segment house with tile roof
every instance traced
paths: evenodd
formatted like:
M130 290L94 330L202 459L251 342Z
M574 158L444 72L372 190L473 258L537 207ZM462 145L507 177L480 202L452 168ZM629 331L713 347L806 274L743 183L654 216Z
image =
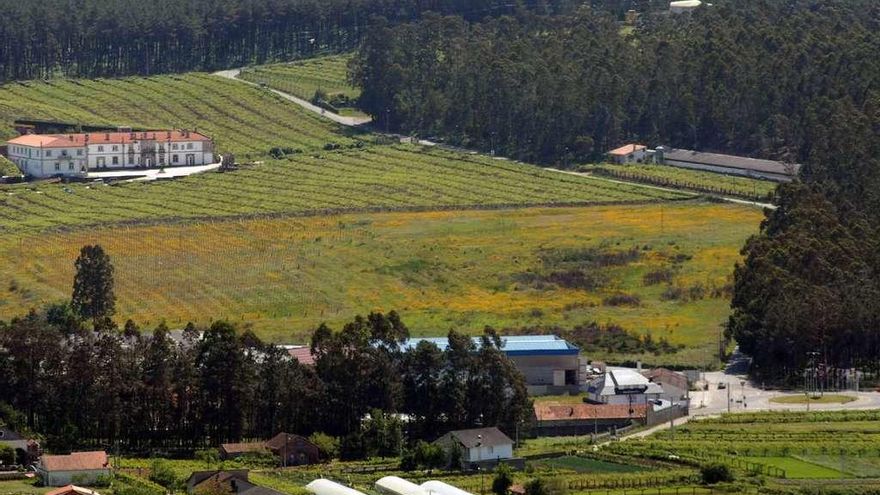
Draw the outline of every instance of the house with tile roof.
M7 152L9 160L16 164L24 175L37 178L60 176L74 177L83 176L90 171L118 169L143 169L182 166L206 165L214 162L214 146L211 138L195 131L182 130L131 131L117 132L96 132L72 134L27 134L7 141Z
M562 436L595 434L628 426L634 422L644 422L647 414L648 404L634 404L631 409L628 404L565 404L543 403L538 402L534 404L532 433L537 436Z
M87 452L76 452L66 455L42 455L36 466L36 472L46 486L60 487L75 483L87 485L94 483L101 476L110 476L111 468L108 456L105 451L89 451Z
M299 435L282 432L265 441L261 441L237 443L225 443L220 446L220 456L224 459L234 459L250 453L270 453L277 457L280 466L289 466L313 464L320 462L320 449L308 439Z
M606 153L609 161L617 164L640 163L645 163L647 156L647 146L639 144L627 144Z

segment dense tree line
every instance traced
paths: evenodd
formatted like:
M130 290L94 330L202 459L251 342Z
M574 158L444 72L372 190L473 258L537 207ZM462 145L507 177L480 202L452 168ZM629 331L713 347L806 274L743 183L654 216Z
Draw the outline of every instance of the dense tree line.
M352 69L352 79L364 88L360 104L383 125L400 132L444 137L451 141L531 161L565 163L595 158L626 141L746 154L799 162L807 159L830 114L844 107L869 114L877 103L880 62L873 55L880 47L880 4L859 0L738 0L700 9L689 15L644 14L633 31L622 30L619 18L609 7L580 9L574 15L542 16L524 10L514 15L474 23L460 17L427 16L419 22L400 25L379 22L368 32Z
M30 1L0 0L0 81L30 79L54 76L100 77L219 69L277 60L287 60L321 51L338 51L353 49L366 31L370 15L380 15L395 21L413 20L426 10L460 14L472 19L502 14L511 10L511 2L496 0L98 0L50 0ZM517 3L537 4L546 12L566 8L567 0L550 0L545 2L526 1Z
M432 440L449 429L479 425L497 425L512 433L530 409L523 378L499 348L498 336L489 329L478 348L470 338L451 331L449 349L442 352L433 344L421 343L413 352L403 352L401 345L410 333L395 312L358 317L337 332L324 325L315 330L311 344L316 364L310 367L292 359L285 349L261 341L254 333L221 320L203 329L190 324L174 339L165 324L145 333L129 320L121 330L112 322L112 270L107 255L97 246L87 246L79 257L73 304L53 305L0 325L0 421L44 434L48 448L57 451L93 446L143 452L157 449L191 451L200 447L249 438L267 438L282 430L306 435L320 431L340 439L342 455L353 458L376 453L394 454L418 439ZM410 419L405 421L391 414L400 412Z

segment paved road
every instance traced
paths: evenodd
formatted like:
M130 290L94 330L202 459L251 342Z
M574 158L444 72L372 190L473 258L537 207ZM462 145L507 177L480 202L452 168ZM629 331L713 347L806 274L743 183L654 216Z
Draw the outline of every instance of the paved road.
M342 125L353 127L363 125L371 122L371 117L360 117L342 116L326 110L313 104L308 101L290 94L275 89L267 88L267 90L312 112ZM238 78L242 69L232 69L216 72L215 71L214 75L234 80L257 87L261 87L258 84Z
M214 164L194 166L167 167L163 169L154 168L150 169L119 170L107 171L94 171L88 172L86 177L90 179L127 179L132 182L137 181L149 181L161 179L183 177L220 168L221 163L219 162Z

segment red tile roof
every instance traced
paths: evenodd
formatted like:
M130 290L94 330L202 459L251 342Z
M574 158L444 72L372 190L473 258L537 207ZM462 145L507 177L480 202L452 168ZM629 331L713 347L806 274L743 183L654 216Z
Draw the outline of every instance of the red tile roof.
M75 495L99 495L98 492L70 484L47 492L43 495L68 495L66 494Z
M40 460L42 468L48 471L82 471L107 469L109 465L108 457L105 451L91 451L87 452L75 452L68 455L43 455Z
M20 136L8 141L9 144L25 146L50 148L81 147L85 146L87 141L91 144L121 144L144 140L155 140L161 142L171 142L210 141L210 138L198 132L177 130L153 130L155 131L90 133L70 134L48 134L44 135L32 134Z
M609 155L618 156L625 156L634 152L646 149L646 145L634 144L628 144L615 149L608 152Z
M221 449L228 454L238 454L250 452L258 452L266 450L266 442L259 442L227 443L221 445Z
M311 366L315 364L315 359L311 352L311 349L308 347L302 347L298 348L294 348L288 349L289 355L300 363L304 365Z
M537 403L533 407L537 421L565 421L578 420L644 418L646 406L642 404L633 404L633 413L628 412L630 408L628 404L569 404Z

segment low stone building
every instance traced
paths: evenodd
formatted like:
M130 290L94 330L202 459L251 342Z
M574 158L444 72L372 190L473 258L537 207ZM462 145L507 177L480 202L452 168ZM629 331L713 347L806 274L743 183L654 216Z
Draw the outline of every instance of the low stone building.
M111 468L108 457L105 451L90 451L88 452L75 452L68 455L43 455L36 466L36 471L46 486L59 487L75 483L83 485L93 484L101 476L110 476Z

